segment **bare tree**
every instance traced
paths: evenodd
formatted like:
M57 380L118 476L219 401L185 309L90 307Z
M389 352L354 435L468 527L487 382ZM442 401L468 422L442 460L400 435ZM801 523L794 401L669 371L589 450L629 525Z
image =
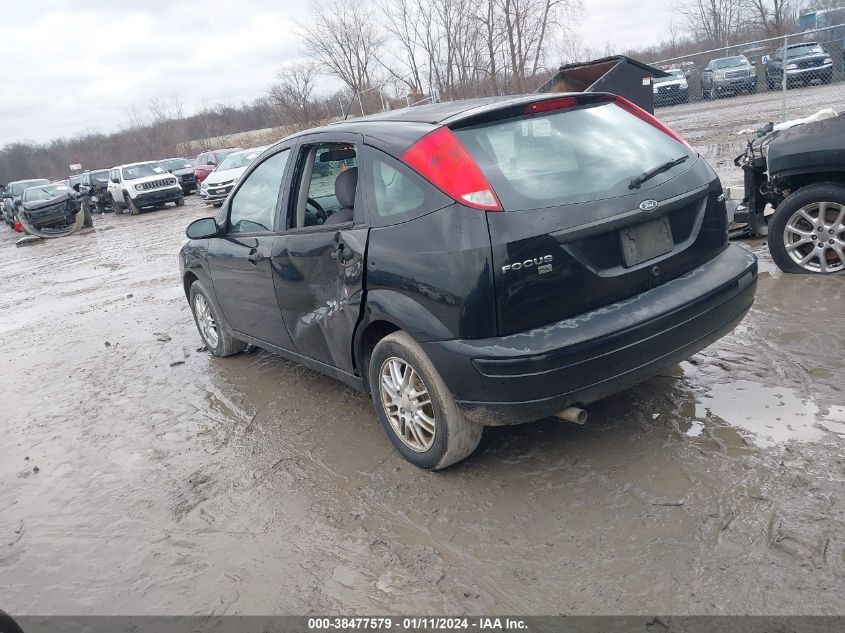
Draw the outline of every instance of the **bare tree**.
M270 97L281 112L284 122L299 127L307 127L317 119L315 112L316 105L313 100L313 94L316 87L319 67L317 63L313 61L295 63L282 67L277 74L277 82L270 89L269 93Z
M327 74L332 74L341 80L354 94L371 87L377 57L380 53L385 40L370 7L364 3L350 3L343 0L319 0L312 5L309 20L298 26L308 52Z
M748 0L749 6L749 11L753 16L756 22L760 24L766 37L774 37L787 34L793 30L795 15L793 0Z
M705 40L715 46L726 46L735 40L748 15L748 0L690 0L678 7L678 12L685 17L690 31L693 35L701 40Z

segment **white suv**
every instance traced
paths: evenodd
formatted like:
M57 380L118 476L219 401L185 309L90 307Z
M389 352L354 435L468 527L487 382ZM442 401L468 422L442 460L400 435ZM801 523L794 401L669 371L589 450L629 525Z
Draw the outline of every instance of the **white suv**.
M114 201L114 213L122 213L123 209L129 209L131 215L138 215L143 207L159 206L169 202L175 202L176 206L184 206L183 191L176 177L156 161L150 161L124 165L112 168L109 173L108 192Z

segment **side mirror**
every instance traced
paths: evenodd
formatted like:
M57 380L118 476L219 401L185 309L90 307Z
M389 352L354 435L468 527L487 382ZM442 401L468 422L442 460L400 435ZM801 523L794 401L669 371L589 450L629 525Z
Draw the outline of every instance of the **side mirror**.
M119 179L117 178L113 178L109 180L113 183L118 184L119 184Z
M79 193L80 190L80 185L79 183L72 185L72 189Z
M191 239L207 239L217 237L219 234L220 230L214 218L201 218L189 224L186 230L187 237Z

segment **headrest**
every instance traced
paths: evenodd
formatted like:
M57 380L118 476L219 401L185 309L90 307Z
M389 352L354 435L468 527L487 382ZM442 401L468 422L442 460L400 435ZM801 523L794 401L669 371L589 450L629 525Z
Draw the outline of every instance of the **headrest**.
M357 167L353 167L345 170L338 175L335 181L335 194L339 203L343 207L353 208L357 186Z

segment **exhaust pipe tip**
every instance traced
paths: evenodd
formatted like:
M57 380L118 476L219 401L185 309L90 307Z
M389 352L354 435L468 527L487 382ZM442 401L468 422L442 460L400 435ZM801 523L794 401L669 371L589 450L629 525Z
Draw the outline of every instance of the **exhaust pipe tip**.
M588 412L578 407L569 407L555 414L560 419L580 425L586 424L588 417Z

